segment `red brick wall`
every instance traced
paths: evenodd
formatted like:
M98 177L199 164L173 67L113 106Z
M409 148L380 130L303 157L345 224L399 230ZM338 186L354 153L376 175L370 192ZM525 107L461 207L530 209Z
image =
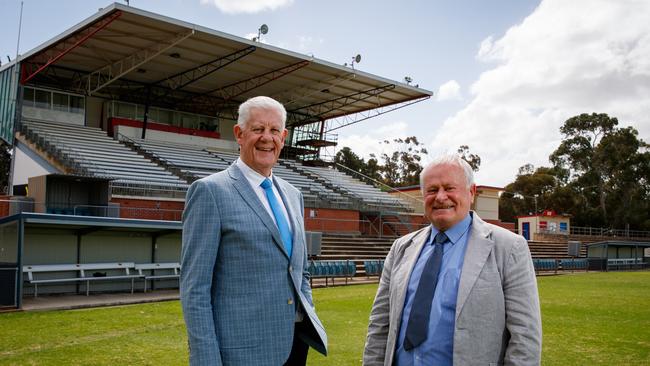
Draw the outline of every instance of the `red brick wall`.
M112 198L111 202L120 204L120 218L127 218L161 220L181 221L182 211L184 207L184 202L180 201L149 200L137 199Z
M164 220L180 220L182 216L182 211L184 207L184 202L174 201L112 198L111 202L120 204L120 218L126 218ZM359 232L359 212L351 210L319 209L305 208L304 214L306 230L312 231L335 232ZM310 211L315 210L315 217L310 218Z
M9 215L9 212L10 204L8 201L13 197L5 195L0 195L0 217L4 217Z
M359 211L353 210L344 210L317 208L305 208L304 216L305 218L305 226L307 231L336 232L359 232ZM315 217L310 217L310 213L313 209L315 213Z

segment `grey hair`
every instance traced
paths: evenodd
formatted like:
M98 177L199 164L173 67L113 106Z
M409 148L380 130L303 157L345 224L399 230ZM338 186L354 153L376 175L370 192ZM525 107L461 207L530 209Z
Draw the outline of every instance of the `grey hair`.
M256 96L247 100L239 106L237 123L241 128L245 128L250 117L251 109L269 109L277 111L281 115L282 127L284 131L287 113L283 105L279 102L272 98L264 96Z
M425 189L423 180L426 172L430 169L437 166L444 165L455 165L461 168L464 174L467 184L467 188L471 187L474 183L474 174L472 169L470 165L463 159L457 154L447 154L438 156L428 163L425 167L420 173L420 186L423 193Z

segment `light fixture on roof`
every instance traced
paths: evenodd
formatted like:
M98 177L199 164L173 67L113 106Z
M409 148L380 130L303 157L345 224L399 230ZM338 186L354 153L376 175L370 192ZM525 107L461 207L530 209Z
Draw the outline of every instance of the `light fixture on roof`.
M179 59L181 57L180 53L176 52L175 52L168 55L172 58Z
M410 84L413 80L410 76L406 76L405 75L404 80L407 85L411 85Z
M357 56L352 57L352 61L350 65L354 70L354 64L356 63L360 63L361 59L361 55L359 54L355 55ZM345 62L344 66L348 66L347 62L346 64Z
M259 42L261 38L261 35L263 35L267 34L269 29L267 25L266 24L262 24L258 30L258 36L253 38L253 41L255 41Z

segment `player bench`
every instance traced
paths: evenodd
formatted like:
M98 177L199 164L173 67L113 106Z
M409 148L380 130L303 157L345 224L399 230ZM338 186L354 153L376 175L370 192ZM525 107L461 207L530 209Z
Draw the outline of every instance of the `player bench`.
M134 292L134 280L142 277L138 274L131 274L130 270L135 268L135 264L131 262L117 262L115 263L102 263L68 264L36 265L27 265L23 266L23 273L27 273L26 283L34 285L34 297L38 297L38 284L45 284L68 283L78 283L85 282L86 286L86 296L89 295L91 282L103 281L131 280L131 293ZM112 271L117 273L113 274L99 271Z
M144 292L147 292L147 287L148 281L152 281L162 279L180 279L180 270L181 268L180 263L174 262L169 263L150 263L136 264L135 267L141 277L144 278Z

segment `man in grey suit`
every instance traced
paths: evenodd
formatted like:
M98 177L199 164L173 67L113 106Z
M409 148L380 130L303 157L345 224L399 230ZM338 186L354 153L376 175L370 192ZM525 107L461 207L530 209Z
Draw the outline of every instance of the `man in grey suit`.
M447 155L436 158L421 172L420 181L424 199L425 215L432 225L395 240L387 257L371 313L363 360L365 366L446 365L539 365L541 357L541 318L535 273L527 243L524 238L480 219L476 213L469 211L476 192L471 166L456 155Z
M234 134L240 147L240 158L226 170L195 181L188 190L183 218L183 243L181 257L181 302L187 329L191 365L305 365L309 345L325 355L327 351L327 338L323 327L314 310L309 282L303 215L303 201L301 193L287 182L272 174L272 169L277 161L287 135L285 127L286 111L280 103L268 97L254 97L240 105L238 122L234 127Z

